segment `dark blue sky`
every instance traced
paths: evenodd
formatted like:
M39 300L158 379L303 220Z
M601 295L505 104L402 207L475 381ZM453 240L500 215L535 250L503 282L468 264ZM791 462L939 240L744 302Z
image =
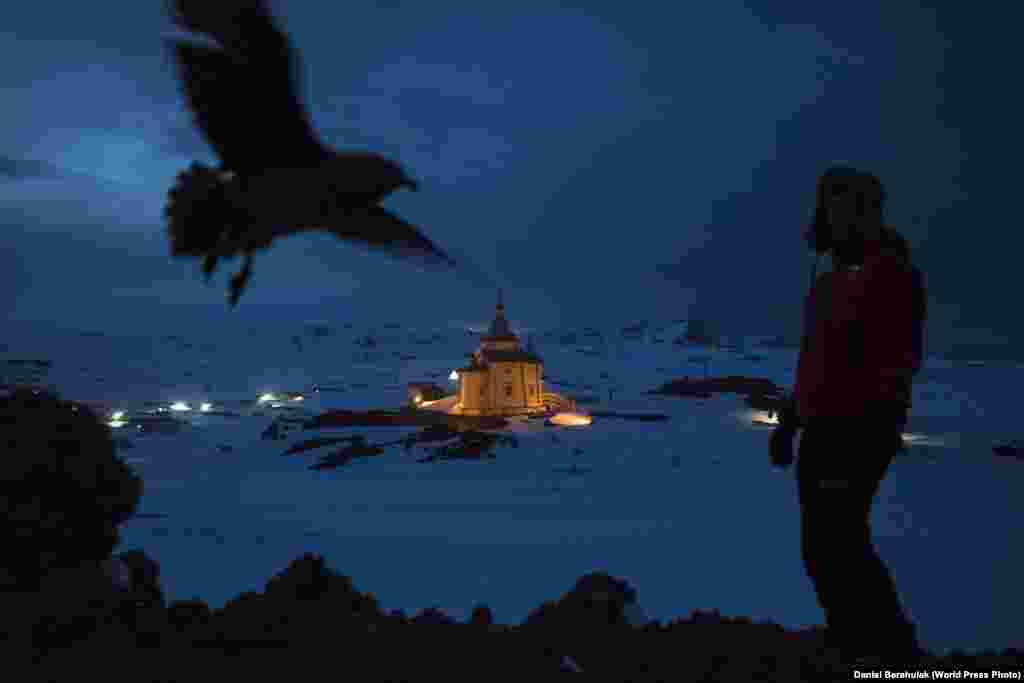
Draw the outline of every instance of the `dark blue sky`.
M705 315L738 332L795 333L810 260L798 236L812 209L815 177L832 162L861 165L879 174L890 191L889 219L910 240L931 292L928 346L936 350L955 342L1024 341L1014 291L1022 239L1015 199L1021 106L1011 62L1001 57L1015 41L1013 17L953 3L934 10L909 2L836 3L721 0L715 3L531 2L329 3L300 0L275 5L302 55L305 99L324 140L338 147L368 148L396 156L422 181L422 192L393 197L387 204L442 245L467 256L506 287L512 321L531 327ZM445 323L489 318L495 293L453 276L425 272L317 235L294 238L257 257L253 282L235 313L225 303L227 268L210 288L203 285L197 263L171 261L159 216L170 181L191 159L214 161L186 114L162 39L167 33L159 1L113 0L88 4L66 1L22 3L6 10L0 37L0 228L0 303L8 317L46 319L111 330L205 325L207 320L367 319Z

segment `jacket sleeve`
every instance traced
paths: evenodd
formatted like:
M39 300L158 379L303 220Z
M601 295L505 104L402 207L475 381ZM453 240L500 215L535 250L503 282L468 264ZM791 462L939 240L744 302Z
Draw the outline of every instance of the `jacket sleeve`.
M895 401L906 405L910 404L910 390L913 377L920 369L923 358L923 331L925 315L925 290L920 272L910 264L890 263L880 264L865 290L864 306L861 317L864 342L864 381L868 383L865 388L883 402Z
M780 422L799 428L804 425L804 420L798 409L802 391L801 384L801 378L805 371L815 320L816 302L822 281L826 279L826 273L822 273L817 278L805 297L802 319L802 326L801 343L795 371L793 390L786 400L779 416Z

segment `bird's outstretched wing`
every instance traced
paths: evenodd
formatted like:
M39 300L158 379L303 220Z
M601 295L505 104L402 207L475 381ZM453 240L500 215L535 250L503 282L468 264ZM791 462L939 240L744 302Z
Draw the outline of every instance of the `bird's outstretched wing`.
M340 239L359 247L405 261L414 262L427 267L458 268L458 262L438 247L417 228L382 207L375 206L356 210L346 222L322 228Z
M313 166L327 155L300 100L299 58L285 35L277 26L265 0L167 0L167 10L171 20L177 27L215 41L216 47L183 40L171 41L186 99L201 132L227 168L244 172L270 168Z

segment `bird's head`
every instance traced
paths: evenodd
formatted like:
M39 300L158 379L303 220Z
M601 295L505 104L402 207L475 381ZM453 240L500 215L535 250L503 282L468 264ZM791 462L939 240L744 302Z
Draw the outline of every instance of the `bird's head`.
M419 190L419 183L415 178L411 177L400 163L387 159L383 160L387 164L390 176L396 180L396 186L399 188L404 187L415 192Z

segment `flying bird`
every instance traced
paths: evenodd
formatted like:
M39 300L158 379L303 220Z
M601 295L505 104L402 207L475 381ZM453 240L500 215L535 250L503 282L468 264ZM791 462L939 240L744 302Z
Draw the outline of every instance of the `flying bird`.
M177 38L169 41L186 101L200 132L221 161L219 169L195 162L178 175L164 210L173 257L204 258L202 268L207 283L221 258L244 257L242 269L231 278L229 304L234 307L251 279L253 252L269 248L276 238L309 231L326 231L347 242L405 260L415 260L426 266L458 267L456 261L430 241L421 231L379 205L381 201L402 187L416 192L419 183L397 162L370 151L337 151L321 143L300 98L299 57L263 0L167 0L167 13L175 27L193 35L191 39Z

